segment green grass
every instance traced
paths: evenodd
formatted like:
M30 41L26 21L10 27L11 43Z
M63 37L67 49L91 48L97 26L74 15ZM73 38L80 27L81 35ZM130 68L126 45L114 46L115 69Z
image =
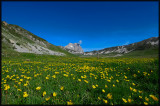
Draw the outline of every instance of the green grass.
M144 104L146 102L149 104L157 104L159 103L148 95L153 95L158 98L158 58L152 57L143 58L141 57L136 57L129 58L125 57L109 58L102 58L98 59L95 57L82 58L76 57L66 56L64 57L60 56L42 55L38 55L26 53L19 53L19 55L15 54L11 57L2 57L2 84L1 82L2 90L2 104L52 104L59 104L66 105L69 100L74 104L106 104L103 100L108 100L107 104ZM7 91L3 89L6 83L11 87ZM27 92L28 97L23 97L23 92ZM111 93L112 99L107 98L108 93ZM47 94L43 97L42 95L45 90ZM24 86L27 80L29 82L27 86ZM41 86L41 89L37 91L36 88ZM53 96L53 92L57 93L56 97ZM91 87L94 85L99 85L95 88ZM122 98L126 99L127 103L122 100ZM65 88L62 90L59 88L63 86ZM51 98L48 101L45 99L49 97ZM127 100L131 98L131 103ZM55 74L56 78L51 77ZM130 87L134 89L136 90L130 90ZM149 101L144 98L148 97ZM104 88L105 92L101 92ZM32 79L27 79L28 76ZM20 89L23 91L16 91ZM47 76L50 79L46 79ZM24 81L20 81L21 78ZM85 80L89 82L87 84ZM114 83L115 87L112 87ZM142 98L138 97L142 95ZM104 86L107 85L107 88ZM21 84L17 83L21 82ZM6 76L9 75L9 77Z

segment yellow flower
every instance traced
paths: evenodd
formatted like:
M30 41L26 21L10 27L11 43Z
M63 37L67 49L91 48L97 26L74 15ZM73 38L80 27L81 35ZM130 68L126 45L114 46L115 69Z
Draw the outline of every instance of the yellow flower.
M51 77L56 78L56 76L54 75Z
M87 83L89 82L87 80L83 80Z
M138 97L142 99L142 96L140 96Z
M55 74L59 74L59 72L55 72Z
M43 94L44 97L46 95L46 91L44 91Z
M114 87L115 87L114 83L113 86Z
M117 82L119 82L118 78L116 81Z
M133 86L135 86L135 83L132 83Z
M99 98L98 96L98 100L101 100L100 96Z
M59 89L63 90L65 88L63 86Z
M81 81L81 79L78 79L78 81Z
M128 97L128 101L130 104L132 100L129 98Z
M153 100L158 101L158 98L153 95L149 95Z
M142 91L139 91L139 93L142 93Z
M136 77L138 75L135 74L132 76Z
M97 83L96 86L97 87L98 87Z
M71 101L67 101L67 105L73 105L72 101L70 100Z
M107 95L108 99L112 99L112 97L111 93L108 93Z
M21 83L22 82L18 82L19 86Z
M148 105L148 103L146 102L143 103L146 105Z
M29 84L24 84L24 86L27 86Z
M46 79L49 79L49 77L46 77Z
M103 99L104 103L106 103L107 105L108 101L104 99Z
M44 99L46 100L47 101L51 98L49 97Z
M23 92L23 97L28 97L28 96L27 92Z
M17 89L19 91L23 91L21 89Z
M7 90L11 87L8 85L3 85L5 86L4 90Z
M55 91L53 94L54 98L57 94Z
M105 85L105 89L106 88L109 86Z
M149 100L146 96L145 99L146 101L150 101Z
M105 92L104 88L103 90L102 88L102 92Z
M135 92L137 92L137 90L135 89L132 90Z
M20 79L20 81L23 81L23 79Z
M36 90L40 90L41 88L42 87L37 87Z
M91 86L95 89L97 87L94 85Z
M127 100L123 98L122 99L126 104L127 102Z

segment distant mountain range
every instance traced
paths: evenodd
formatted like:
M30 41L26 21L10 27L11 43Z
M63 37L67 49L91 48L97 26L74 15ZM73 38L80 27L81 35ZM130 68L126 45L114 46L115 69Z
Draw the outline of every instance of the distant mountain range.
M89 52L85 52L84 55L96 55L97 53L100 54L108 54L112 53L117 54L120 56L122 55L120 54L124 54L134 51L139 50L154 49L156 48L157 50L159 45L159 41L158 37L152 37L150 38L139 42L133 43L128 45L118 46L107 48L105 48L101 50L95 51L97 50Z
M84 52L81 46L80 47L80 43L70 43L64 47L62 46L56 46L37 36L19 26L6 23L4 20L2 23L1 21L1 27L2 33L1 31L2 37L1 35L2 45L2 57L4 54L4 52L8 53L9 51L12 52L32 53L37 54L42 54L55 55L62 56L76 54L87 55L91 55L104 54L102 55L109 54L115 54L120 56L121 54L125 54L138 50L154 49L158 49L159 44L159 40L158 37L154 37L138 42L127 45L105 48L101 50L88 52Z

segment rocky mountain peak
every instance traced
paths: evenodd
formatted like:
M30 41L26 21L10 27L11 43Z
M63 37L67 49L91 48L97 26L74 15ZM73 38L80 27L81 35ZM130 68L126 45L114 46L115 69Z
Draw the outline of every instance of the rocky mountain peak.
M69 43L68 45L63 48L67 50L71 53L76 54L83 54L84 52L82 48L79 43Z

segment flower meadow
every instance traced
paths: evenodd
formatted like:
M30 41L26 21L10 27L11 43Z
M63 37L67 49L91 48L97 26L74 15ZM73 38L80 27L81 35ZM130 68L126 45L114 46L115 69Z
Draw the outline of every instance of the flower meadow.
M159 101L158 92L158 58L102 58L98 59L93 57L93 58L64 57L63 57L51 57L53 58L35 59L31 59L29 62L24 59L2 59L1 86L1 98L2 104L47 104L51 105L58 104L66 105L87 104L117 105L118 104L132 104L157 105Z

